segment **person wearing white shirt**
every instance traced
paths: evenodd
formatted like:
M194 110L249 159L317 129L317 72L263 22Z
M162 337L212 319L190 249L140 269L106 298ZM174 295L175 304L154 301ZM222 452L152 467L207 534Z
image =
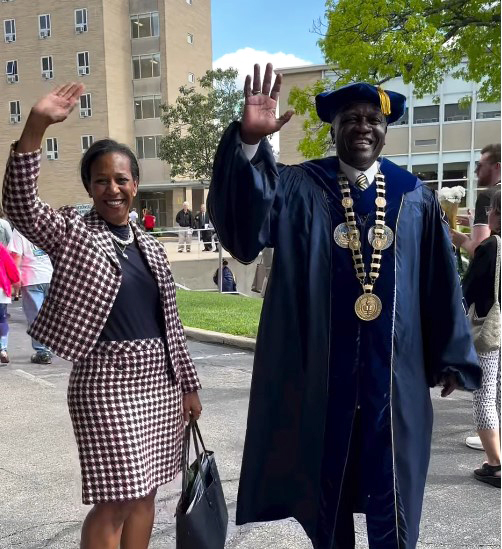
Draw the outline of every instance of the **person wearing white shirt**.
M33 244L15 229L8 247L21 274L20 286L23 310L29 327L33 323L48 293L53 271L52 265L48 255L42 250ZM35 352L31 357L31 362L39 364L50 364L52 360L52 354L50 350L39 342L32 338L32 347Z

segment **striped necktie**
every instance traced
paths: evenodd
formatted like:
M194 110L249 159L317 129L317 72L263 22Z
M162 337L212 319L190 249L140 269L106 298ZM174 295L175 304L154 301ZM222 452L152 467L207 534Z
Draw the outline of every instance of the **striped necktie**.
M368 180L365 174L364 173L360 173L355 182L355 184L359 189L364 190L368 188L369 187Z

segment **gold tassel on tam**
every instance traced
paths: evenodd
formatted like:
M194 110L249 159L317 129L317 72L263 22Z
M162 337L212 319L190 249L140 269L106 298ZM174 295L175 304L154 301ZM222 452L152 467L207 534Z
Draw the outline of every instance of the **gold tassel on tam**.
M386 116L390 115L391 111L391 105L389 97L387 93L379 86L376 87L380 100L380 104L382 113Z

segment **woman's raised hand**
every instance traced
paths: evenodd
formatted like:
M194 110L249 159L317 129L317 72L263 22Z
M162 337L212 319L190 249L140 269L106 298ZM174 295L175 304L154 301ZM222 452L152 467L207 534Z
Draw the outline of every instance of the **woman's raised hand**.
M67 84L59 86L38 101L32 108L32 114L48 125L64 121L72 111L85 88L83 84L73 83L67 83Z
M254 66L254 74L253 81L249 75L246 78L244 87L245 103L244 112L241 124L241 137L243 142L249 144L256 144L264 137L280 130L291 118L294 113L290 111L285 112L281 117L276 118L277 102L281 86L282 79L282 75L277 75L272 88L272 83L273 69L272 64L268 63L266 67L263 83L261 82L260 67L257 63Z
M16 146L16 151L20 153L32 152L40 148L45 131L49 125L64 121L74 108L85 88L83 84L69 83L58 87L48 94L40 99L32 108L26 123L21 137Z

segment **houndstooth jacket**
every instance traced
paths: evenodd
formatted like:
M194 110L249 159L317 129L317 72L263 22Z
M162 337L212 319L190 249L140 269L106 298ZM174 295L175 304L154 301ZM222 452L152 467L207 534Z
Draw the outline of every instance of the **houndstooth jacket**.
M67 206L57 210L42 202L38 196L37 181L40 169L41 150L28 153L16 153L12 147L6 169L3 188L3 207L7 215L17 229L33 243L47 252L55 268L48 296L28 333L63 358L73 361L82 360L95 345L110 313L121 283L121 269L107 225L94 209L84 216L80 215L75 208ZM174 373L184 393L197 390L200 386L193 362L190 358L182 325L177 310L174 281L164 248L156 239L145 233L134 222L132 226L139 247L146 259L158 285L163 306L167 346Z

